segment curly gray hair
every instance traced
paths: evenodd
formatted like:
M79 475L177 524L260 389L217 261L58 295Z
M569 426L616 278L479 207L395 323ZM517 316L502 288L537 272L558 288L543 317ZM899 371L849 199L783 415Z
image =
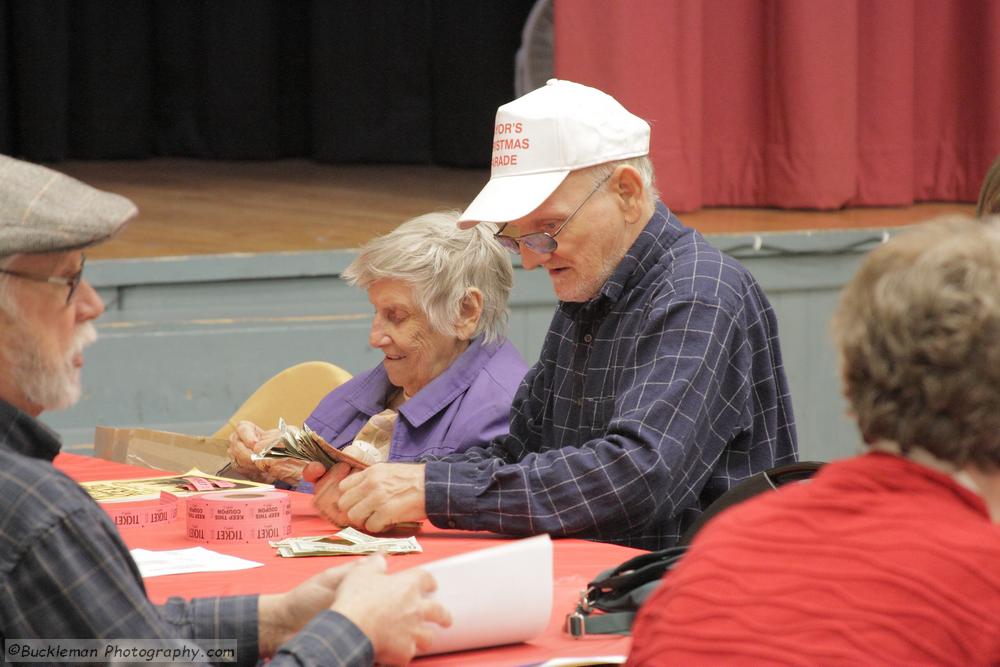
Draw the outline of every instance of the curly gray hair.
M895 238L870 253L844 290L832 324L840 354L844 389L866 444L887 440L895 442L904 454L918 447L944 461L986 469L1000 465L1000 290L1000 218L986 219L985 224L953 217L936 220Z
M491 343L504 337L508 315L507 302L513 283L513 270L509 254L493 236L497 228L489 224L480 224L470 230L460 230L457 226L459 211L443 211L422 215L405 222L389 234L373 239L360 248L359 255L341 274L351 284L367 290L374 281L387 278L396 279L411 285L418 306L427 316L431 326L441 333L454 333L462 302L471 287L480 290L483 296L483 311L473 336L483 335L484 343Z

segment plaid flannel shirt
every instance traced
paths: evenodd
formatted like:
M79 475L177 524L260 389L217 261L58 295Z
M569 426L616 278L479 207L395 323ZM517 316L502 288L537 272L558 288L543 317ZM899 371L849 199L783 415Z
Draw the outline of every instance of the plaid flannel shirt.
M559 303L537 364L526 375L512 406L510 434L484 447L426 462L426 512L434 525L521 535L545 533L594 539L647 549L671 547L701 510L735 483L759 471L795 460L797 451L790 398L779 350L776 319L763 291L744 267L709 244L698 232L685 227L659 202L654 215L597 296L587 303Z
M4 640L50 638L162 640L164 646L178 647L201 640L236 639L239 664L254 664L258 659L258 628L257 595L189 600L174 598L157 607L148 600L139 572L111 519L80 486L50 465L61 445L40 422L0 400L0 634ZM312 620L294 639L280 648L269 664L371 665L374 657L368 637L343 616L327 610Z

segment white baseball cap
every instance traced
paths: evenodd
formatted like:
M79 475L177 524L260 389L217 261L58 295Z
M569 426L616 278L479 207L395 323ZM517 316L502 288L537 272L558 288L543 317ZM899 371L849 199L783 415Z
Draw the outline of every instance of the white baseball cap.
M650 127L647 122L626 110L618 101L600 90L569 81L550 79L546 85L498 108L495 121L490 180L459 218L459 226L465 230L480 222L507 222L523 217L541 205L572 171L612 161L642 156L649 153Z

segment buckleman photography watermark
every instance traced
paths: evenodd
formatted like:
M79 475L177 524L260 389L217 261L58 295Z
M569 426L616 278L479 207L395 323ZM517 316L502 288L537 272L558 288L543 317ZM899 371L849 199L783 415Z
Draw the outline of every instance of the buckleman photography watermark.
M126 639L9 639L4 640L4 661L23 663L39 662L82 663L215 663L235 662L237 655L237 640L207 640L198 644L182 640Z

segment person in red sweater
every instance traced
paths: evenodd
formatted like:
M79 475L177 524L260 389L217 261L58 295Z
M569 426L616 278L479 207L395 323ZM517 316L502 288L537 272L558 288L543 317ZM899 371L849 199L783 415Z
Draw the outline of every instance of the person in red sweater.
M1000 665L1000 501L1000 221L940 220L900 235L870 253L842 295L832 328L840 354L844 391L868 451L861 456L827 464L810 482L786 486L727 510L703 528L688 553L645 604L636 620L629 665L793 664L798 665Z

